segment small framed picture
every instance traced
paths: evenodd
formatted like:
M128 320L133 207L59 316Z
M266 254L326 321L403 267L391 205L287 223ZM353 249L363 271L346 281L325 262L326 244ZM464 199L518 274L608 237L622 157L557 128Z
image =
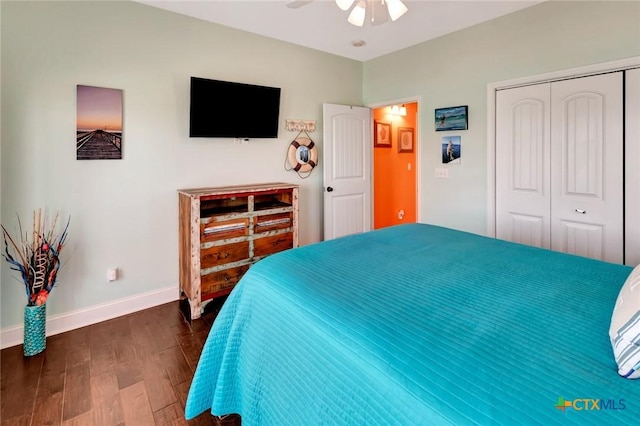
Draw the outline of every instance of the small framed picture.
M461 162L461 136L443 136L442 139L442 163L445 164L449 163L453 164L457 164Z
M414 129L406 127L400 127L398 130L398 152L401 153L405 152L410 153L414 151Z
M455 107L451 107L435 109L435 131L461 130L468 130L468 106L457 106Z
M391 148L392 144L391 139L391 124L387 122L377 121L377 119L374 123L374 147L384 147Z

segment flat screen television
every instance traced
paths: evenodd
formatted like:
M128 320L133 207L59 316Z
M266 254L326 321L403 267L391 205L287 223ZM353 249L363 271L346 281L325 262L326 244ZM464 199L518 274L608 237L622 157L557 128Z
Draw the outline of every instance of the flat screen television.
M281 89L277 88L233 82L191 77L190 102L190 137L231 138L277 138Z

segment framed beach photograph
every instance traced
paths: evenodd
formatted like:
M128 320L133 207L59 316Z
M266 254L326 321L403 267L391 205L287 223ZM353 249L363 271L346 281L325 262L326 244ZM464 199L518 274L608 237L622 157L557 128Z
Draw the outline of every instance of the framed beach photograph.
M391 148L392 144L391 137L391 123L374 120L374 147L384 147Z
M455 107L450 107L435 109L435 131L461 130L468 130L468 106L457 106Z
M406 127L400 127L398 130L398 152L401 153L405 152L406 153L410 153L414 151L414 129Z
M461 136L443 136L442 139L442 164L459 164L461 161Z
M123 97L123 90L81 85L77 85L77 125L76 156L77 160L122 159Z

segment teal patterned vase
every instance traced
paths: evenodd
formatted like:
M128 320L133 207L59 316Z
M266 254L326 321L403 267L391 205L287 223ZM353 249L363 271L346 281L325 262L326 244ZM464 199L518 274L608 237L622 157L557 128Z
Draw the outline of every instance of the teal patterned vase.
M39 306L25 306L24 321L24 337L23 348L25 356L32 356L40 353L46 349L46 303Z

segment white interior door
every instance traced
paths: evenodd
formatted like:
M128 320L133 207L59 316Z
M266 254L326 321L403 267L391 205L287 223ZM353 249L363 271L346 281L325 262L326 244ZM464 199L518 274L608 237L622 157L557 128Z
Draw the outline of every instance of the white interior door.
M550 86L548 83L499 91L496 96L496 238L544 248L550 248L550 149Z
M618 263L624 263L624 194L623 167L624 163L623 140L623 96L622 73L618 72L497 91L496 99L496 237L506 240Z
M371 121L371 113L370 108L330 104L323 104L323 161L324 183L324 239L327 240L346 235L364 232L371 230L371 193L372 181L371 166L372 162Z
M551 132L551 223L552 249L618 263L624 262L623 169L624 162L623 141L623 76L621 72L612 73L551 83L551 108L553 112Z

